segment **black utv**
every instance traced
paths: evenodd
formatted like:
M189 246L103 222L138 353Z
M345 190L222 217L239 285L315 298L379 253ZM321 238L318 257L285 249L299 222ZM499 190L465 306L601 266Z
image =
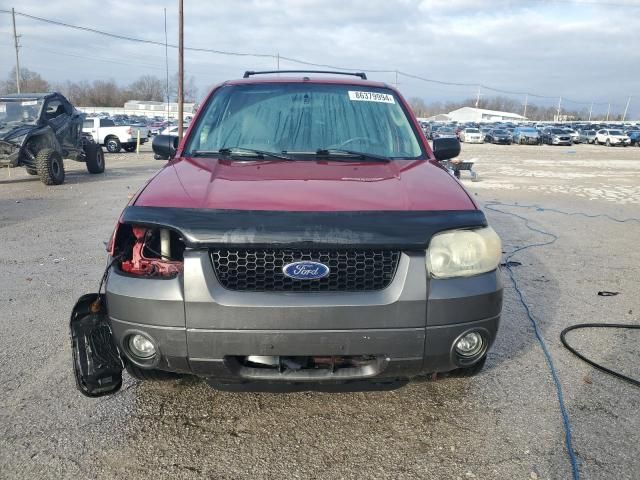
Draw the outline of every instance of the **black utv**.
M94 142L91 136L82 132L84 114L74 108L64 96L55 92L50 93L25 93L0 96L0 167L25 167L29 174L38 176L45 185L54 185L63 184L65 177L63 158L86 163L88 172L95 174L104 172L105 167L104 156L101 147Z

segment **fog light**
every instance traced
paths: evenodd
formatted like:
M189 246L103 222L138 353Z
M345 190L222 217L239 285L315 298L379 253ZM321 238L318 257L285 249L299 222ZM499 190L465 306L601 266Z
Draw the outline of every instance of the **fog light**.
M458 354L465 357L472 357L476 355L482 351L484 347L484 342L483 338L479 333L475 332L470 332L465 335L459 339L455 346L455 349Z
M140 358L146 359L152 357L156 354L156 349L154 345L151 340L144 336L139 334L135 334L130 336L128 342L129 348L132 354Z

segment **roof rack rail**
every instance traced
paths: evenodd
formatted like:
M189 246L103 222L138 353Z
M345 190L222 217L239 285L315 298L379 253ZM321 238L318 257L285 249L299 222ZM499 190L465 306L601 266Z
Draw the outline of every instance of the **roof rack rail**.
M363 72L352 72L330 71L306 70L277 70L275 71L245 71L243 78L249 78L250 76L263 74L286 73L310 73L329 74L344 75L355 76L359 77L364 80L367 80L367 75Z

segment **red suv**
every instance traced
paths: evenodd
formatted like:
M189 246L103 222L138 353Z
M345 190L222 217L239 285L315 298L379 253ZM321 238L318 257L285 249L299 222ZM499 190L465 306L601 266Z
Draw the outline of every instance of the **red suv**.
M118 389L123 367L137 379L156 379L191 373L205 378L213 387L224 389L336 389L386 388L427 373L455 371L470 376L481 369L498 330L503 292L497 268L501 257L501 241L465 189L439 162L457 156L461 148L455 138L436 139L432 150L405 100L392 86L366 80L366 75L295 72L293 77L266 75L273 72L247 72L244 79L224 82L211 91L179 145L175 137L158 135L152 143L157 158L169 161L136 195L121 215L108 248L111 264L105 273L106 293L84 296L75 307L71 324L78 387L89 396L110 393Z

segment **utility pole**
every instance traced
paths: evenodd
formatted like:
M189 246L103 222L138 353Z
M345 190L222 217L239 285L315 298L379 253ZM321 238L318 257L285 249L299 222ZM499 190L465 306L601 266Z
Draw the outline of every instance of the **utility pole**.
M164 9L164 22L165 44L165 53L166 75L166 96L167 106L166 104L167 112L167 122L169 121L170 111L170 102L169 79L169 75L168 52L168 46L167 27L167 23L166 6Z
M610 109L611 104L609 103L608 102L608 107L606 116L606 120L607 122L609 121Z
M588 121L591 121L593 108L593 102L590 104L589 115Z
M558 122L562 121L560 119L561 107L562 97L559 97L559 101L557 111L557 120Z
M527 118L526 117L527 108L528 100L528 94L526 94L525 99L524 106L523 117Z
M184 90L183 92L184 84L184 61L183 26L184 22L183 7L183 0L178 0L179 14L179 29L178 76L178 138L181 143L183 136L183 126Z
M12 8L13 31L16 60L16 81L17 93L21 93L20 78L19 50L18 37L16 30L15 13L15 8Z
M480 86L478 86L477 95L476 94L475 108L478 108L480 97L482 95L480 90Z
M626 104L622 119L623 123L625 121L628 109L630 104L631 99L631 95L629 98L628 96L628 100Z

